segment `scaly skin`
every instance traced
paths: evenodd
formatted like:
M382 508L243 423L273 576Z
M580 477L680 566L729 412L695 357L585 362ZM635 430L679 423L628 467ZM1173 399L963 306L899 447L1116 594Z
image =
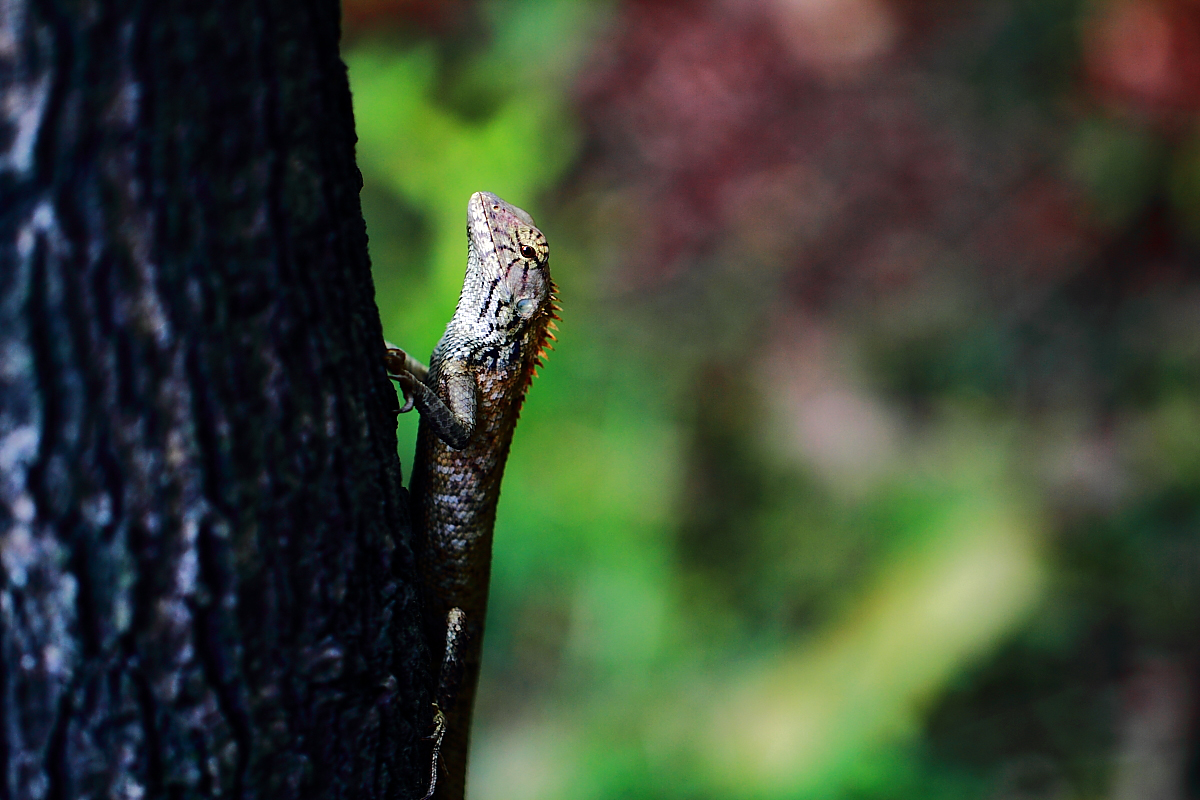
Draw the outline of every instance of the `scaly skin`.
M439 747L441 772L429 796L441 800L460 800L464 797L469 728L479 669L490 573L493 528L503 471L522 402L552 333L557 310L554 286L549 275L547 243L528 214L491 193L474 193L468 204L468 259L463 289L454 315L432 355L428 370L398 349L388 350L388 371L405 393L405 411L415 405L422 415L410 489L415 509L415 543L424 592L426 634L434 653L447 647L439 681L434 773L436 778ZM448 614L459 608L454 617L448 633Z

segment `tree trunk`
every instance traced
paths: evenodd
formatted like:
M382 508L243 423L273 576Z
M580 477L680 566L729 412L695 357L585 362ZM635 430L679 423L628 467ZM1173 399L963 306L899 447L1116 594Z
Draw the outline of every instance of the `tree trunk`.
M419 797L427 780L428 654L420 641L405 501L395 451L396 397L382 370L382 336L366 252L349 92L339 55L337 0L197 1L10 0L0 4L0 116L0 564L0 798L352 798Z

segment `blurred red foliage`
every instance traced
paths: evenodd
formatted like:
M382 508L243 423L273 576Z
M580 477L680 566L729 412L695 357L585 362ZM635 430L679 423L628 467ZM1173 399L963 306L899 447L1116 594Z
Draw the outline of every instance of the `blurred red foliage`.
M477 5L473 0L342 0L343 35L349 39L368 33L391 29L414 29L426 33L443 34L452 29Z
M1113 0L1100 6L1087 25L1085 35L1085 61L1089 77L1097 94L1110 103L1174 120L1181 114L1189 115L1200 109L1200 3L1195 0Z
M991 268L1006 285L1018 274L1042 282L1076 264L1087 239L1077 192L1045 161L1042 129L1006 120L973 123L963 83L929 65L930 55L956 36L963 15L918 13L877 0L777 0L771 3L681 4L643 0L623 5L618 22L583 75L578 98L591 140L582 173L591 185L618 192L632 219L622 276L631 285L659 284L722 248L727 256L790 264L800 301L823 303L849 291L869 297L919 283L920 274L948 259Z

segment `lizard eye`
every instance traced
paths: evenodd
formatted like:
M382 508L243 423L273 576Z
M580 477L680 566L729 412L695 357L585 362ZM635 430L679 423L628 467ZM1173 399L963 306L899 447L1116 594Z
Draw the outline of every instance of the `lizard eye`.
M524 298L516 302L516 312L523 317L528 317L532 315L536 307L536 301L530 298Z
M531 260L535 260L537 255L535 249L529 245L522 245L520 248L520 253L523 257Z

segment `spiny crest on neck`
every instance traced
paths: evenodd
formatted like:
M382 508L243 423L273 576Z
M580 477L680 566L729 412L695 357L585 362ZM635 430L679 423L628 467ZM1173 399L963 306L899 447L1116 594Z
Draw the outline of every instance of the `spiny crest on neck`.
M532 343L534 353L530 378L536 377L537 369L543 366L543 360L553 348L553 342L557 341L556 333L560 310L556 287L551 280L550 287L550 294L543 313L539 319L534 322Z

